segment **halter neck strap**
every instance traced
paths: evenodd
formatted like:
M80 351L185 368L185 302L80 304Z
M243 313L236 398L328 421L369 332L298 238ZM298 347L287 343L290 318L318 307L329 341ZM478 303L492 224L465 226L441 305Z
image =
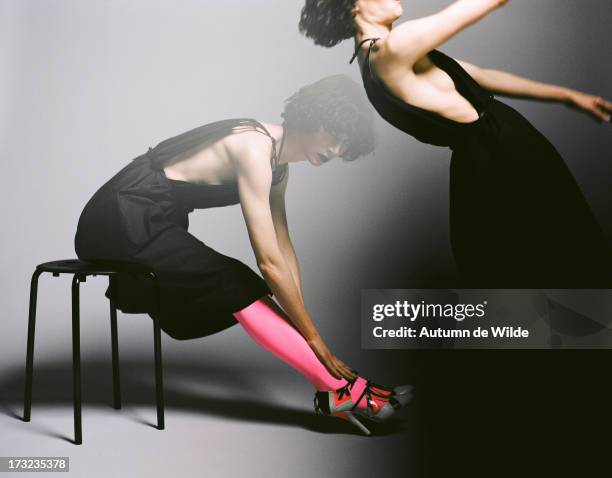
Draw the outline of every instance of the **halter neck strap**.
M358 44L352 57L350 61L349 62L351 65L357 56L361 48L366 42L370 41L370 48L377 41L381 39L377 37L375 38L368 38L363 40Z
M263 124L257 120L252 119L253 123L257 126L261 128L261 132L267 136L268 136L271 141L272 145L272 153L271 164L273 171L277 168L279 164L280 154L282 147L284 143L284 134L281 143L280 148L277 148L277 141L271 134Z
M280 159L287 134L287 130L286 126L283 126L283 135L279 146L277 141L263 124L257 120L251 118L251 120L256 126L260 128L262 133L270 138L272 145L271 167L273 174L277 172L280 173L276 179L273 179L273 184L276 184L282 180L287 173L288 164L286 163L280 164Z

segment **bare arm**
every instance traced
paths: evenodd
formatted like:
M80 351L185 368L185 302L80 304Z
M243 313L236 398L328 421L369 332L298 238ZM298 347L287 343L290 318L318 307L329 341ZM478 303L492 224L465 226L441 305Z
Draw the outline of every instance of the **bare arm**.
M271 189L270 198L270 202L272 217L278 243L282 253L289 267L300 296L303 301L301 274L298 259L292 244L289 233L286 214L285 201L285 193L289 174L288 171L282 181Z
M612 103L596 96L580 92L566 87L535 81L513 74L498 70L481 68L467 62L459 61L463 68L483 87L497 94L513 97L564 103L582 110L588 113L597 120L610 122L611 118Z
M272 176L271 171L264 168L259 158L252 156L247 158L243 156L238 163L237 178L241 206L258 267L281 306L301 333L307 340L314 339L319 335L306 310L300 294L297 288L290 269L278 243L274 227L269 200Z
M390 55L404 64L406 62L413 64L430 51L438 47L460 32L496 9L504 5L508 0L457 0L445 9L431 16L405 22L393 29L386 39L386 47Z
M236 157L235 164L241 207L258 266L273 294L288 317L309 344L313 351L332 375L337 378L353 379L355 375L351 369L330 352L310 318L289 266L282 252L277 239L270 204L270 198L272 175L267 157L261 157L244 148Z

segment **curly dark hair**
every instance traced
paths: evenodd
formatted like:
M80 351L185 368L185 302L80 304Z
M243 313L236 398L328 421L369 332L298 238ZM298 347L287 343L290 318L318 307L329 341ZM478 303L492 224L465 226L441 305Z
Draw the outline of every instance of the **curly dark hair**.
M354 22L355 15L352 11L357 0L306 0L300 16L299 31L307 37L313 39L315 44L327 47L331 47L346 39L353 37L356 33Z
M307 132L317 131L320 127L336 138L346 140L347 148L342 157L347 162L369 154L374 150L373 116L372 109L365 95L361 86L347 76L340 74L326 77L312 84L303 87L285 101L285 108L282 114L283 124L289 130L297 130Z

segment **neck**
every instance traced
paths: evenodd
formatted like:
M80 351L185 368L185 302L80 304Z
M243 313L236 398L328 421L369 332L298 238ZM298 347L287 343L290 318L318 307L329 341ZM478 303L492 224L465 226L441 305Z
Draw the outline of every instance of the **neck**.
M277 154L279 154L279 158L278 163L279 165L290 162L289 158L293 157L291 141L288 141L289 137L289 132L283 125L267 123L262 122L262 123L274 138L276 142Z
M355 23L357 32L355 36L355 42L356 44L368 38L385 38L392 31L392 24L387 24L379 23L367 20L359 16L355 17Z

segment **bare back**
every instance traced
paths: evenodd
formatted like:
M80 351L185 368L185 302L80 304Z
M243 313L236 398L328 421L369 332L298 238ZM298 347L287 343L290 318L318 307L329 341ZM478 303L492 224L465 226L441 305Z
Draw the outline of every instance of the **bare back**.
M370 54L370 64L375 73L393 95L409 104L436 113L451 120L463 123L469 123L478 120L478 113L470 102L458 92L453 81L447 73L433 64L427 55L421 58L412 65L406 62L403 64L392 58L387 49L383 38L374 45ZM362 69L365 59L365 52L360 55L359 62Z
M196 183L200 184L219 185L236 182L235 162L240 160L236 152L244 148L256 151L261 157L266 158L270 157L272 145L266 134L258 129L235 129L234 132L206 145L196 152L186 157L179 158L171 164L166 165L163 169L167 177L171 179Z

